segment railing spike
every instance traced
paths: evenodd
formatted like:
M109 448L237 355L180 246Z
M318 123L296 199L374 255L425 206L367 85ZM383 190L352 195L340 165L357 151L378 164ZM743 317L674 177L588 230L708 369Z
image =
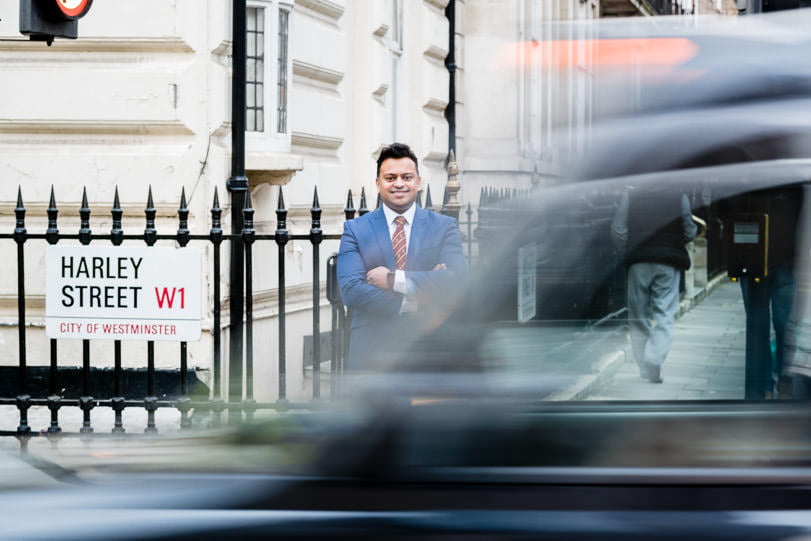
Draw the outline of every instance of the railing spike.
M281 210L285 209L285 205L283 193L282 186L279 186L278 195L278 201L277 210Z
M321 243L322 238L321 221L322 209L320 208L320 204L318 196L317 186L314 191L314 196L313 205L310 212L311 214L311 221L310 240L314 247Z
M56 203L54 187L55 186L51 185L49 205L46 212L48 217L48 226L46 232L46 239L49 244L56 244L58 241L58 233L59 233L57 224L58 210Z
M425 208L431 210L433 210L433 206L431 196L430 184L426 188L426 199Z
M89 225L89 220L91 212L88 201L86 186L84 186L83 189L82 202L79 210L80 220L79 239L81 244L88 245L91 240L91 234L92 232Z
M223 234L221 220L222 209L220 205L217 188L215 187L212 206L210 210L211 220L210 237L212 241L218 246Z
M243 236L243 240L249 243L253 243L253 236L255 232L253 224L253 219L255 211L252 205L250 190L246 190L246 195L242 211L243 217L243 228L242 232Z
M181 192L180 205L178 209L178 223L177 240L180 246L186 246L189 240L188 218L189 212L185 192L185 187L181 187Z
M344 210L345 218L346 221L353 219L356 211L354 207L353 196L351 188L348 193L346 206Z
M362 216L368 212L366 197L365 191L365 187L362 187L361 193L360 204L358 211L358 214Z
M25 216L26 210L23 203L20 186L18 186L17 204L15 210L16 225L14 234L18 242L24 242L26 237L25 220Z
M115 189L113 207L111 210L112 221L113 221L111 229L111 240L113 244L117 246L121 244L123 240L123 231L121 221L123 215L123 211L120 204L118 187L116 185Z
M144 239L147 245L150 246L154 245L156 240L157 232L155 225L156 210L154 204L151 183L148 189L148 199L145 211L146 224L144 232Z

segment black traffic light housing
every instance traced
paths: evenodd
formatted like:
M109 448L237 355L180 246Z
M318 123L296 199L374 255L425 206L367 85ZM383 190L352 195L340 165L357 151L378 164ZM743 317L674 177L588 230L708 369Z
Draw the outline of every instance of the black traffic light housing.
M50 45L55 37L74 39L78 38L78 19L84 16L90 8L93 0L20 0L19 9L19 30L21 34L28 35L31 40L45 41Z

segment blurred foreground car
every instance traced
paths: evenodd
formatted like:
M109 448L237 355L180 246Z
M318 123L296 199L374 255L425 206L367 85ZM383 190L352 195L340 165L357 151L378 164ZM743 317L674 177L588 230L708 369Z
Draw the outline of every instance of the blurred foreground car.
M144 439L93 447L94 461L87 461L83 446L72 453L31 447L26 465L54 480L23 491L9 480L0 500L5 519L0 539L263 539L267 538L504 539L799 539L811 536L811 406L806 400L744 401L742 361L732 367L741 381L726 400L645 400L630 392L623 401L582 400L590 396L566 394L605 354L626 348L623 263L608 234L616 205L624 190L662 186L689 194L695 212L705 220L710 272L724 281L736 254L723 204L751 193L798 186L804 208L797 225L796 290L787 362L802 375L806 352L811 351L806 313L808 287L807 186L811 173L811 13L798 11L777 16L724 21L616 21L593 30L598 40L628 39L636 51L642 42L656 50L657 39L679 49L678 61L650 72L634 71L640 99L629 116L619 107L594 127L589 160L573 171L572 178L511 203L513 225L492 238L458 310L405 351L396 351L378 374L347 374L344 400L321 404L322 411L287 414L221 433L166 440ZM716 341L693 343L696 362L717 352ZM635 376L628 389L651 388ZM627 72L608 73L627 85ZM488 242L485 216L480 218L484 243ZM11 457L8 472L23 467ZM600 89L610 96L612 80ZM678 217L664 214L663 225Z

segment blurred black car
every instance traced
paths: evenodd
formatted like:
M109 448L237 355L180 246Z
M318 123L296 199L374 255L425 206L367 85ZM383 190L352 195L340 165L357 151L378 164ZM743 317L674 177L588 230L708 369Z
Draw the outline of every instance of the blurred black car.
M592 32L596 39L679 37L690 53L684 62L650 73L633 71L640 98L628 112L622 103L594 125L587 162L578 164L567 180L521 199L518 224L497 238L463 298L461 311L447 313L447 320L376 374L347 375L344 400L322 403L318 412L290 412L214 434L93 445L96 461L86 462L84 451L52 453L32 447L22 459L8 459L7 471L25 467L54 480L26 490L9 481L0 495L3 523L0 539L264 539L268 538L465 539L801 539L811 536L811 405L806 400L756 401L614 401L554 400L555 395L593 368L594 356L623 342L621 259L606 236L616 200L627 186L665 185L690 193L697 213L705 218L708 239L719 247L712 264L723 275L728 261L719 203L751 192L787 186L806 186L811 176L811 60L810 13L800 10L771 17L694 22L664 20L604 22ZM807 260L798 256L798 309L790 348L799 367L810 348L805 317ZM521 277L532 276L534 309L525 322L521 317ZM517 253L530 244L530 274L521 274ZM798 234L799 255L807 254L804 214ZM608 74L626 85L629 74L619 71ZM610 97L611 79L600 90Z

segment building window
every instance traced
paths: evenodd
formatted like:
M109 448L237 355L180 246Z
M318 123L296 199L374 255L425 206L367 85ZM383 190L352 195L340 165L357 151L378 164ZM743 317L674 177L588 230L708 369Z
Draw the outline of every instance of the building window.
M246 86L246 127L247 131L258 132L264 132L264 94L265 90L264 86L264 55L265 51L264 44L265 37L264 22L265 9L257 7L247 7L247 51Z
M287 133L287 108L288 86L288 53L289 31L289 11L280 9L279 14L278 39L278 71L277 84L278 88L277 97L277 126L276 131L279 133Z
M289 124L288 120L289 88L291 65L289 54L289 41L292 4L270 0L249 0L247 9L246 106L246 119L247 145L257 150L278 150L289 147Z

